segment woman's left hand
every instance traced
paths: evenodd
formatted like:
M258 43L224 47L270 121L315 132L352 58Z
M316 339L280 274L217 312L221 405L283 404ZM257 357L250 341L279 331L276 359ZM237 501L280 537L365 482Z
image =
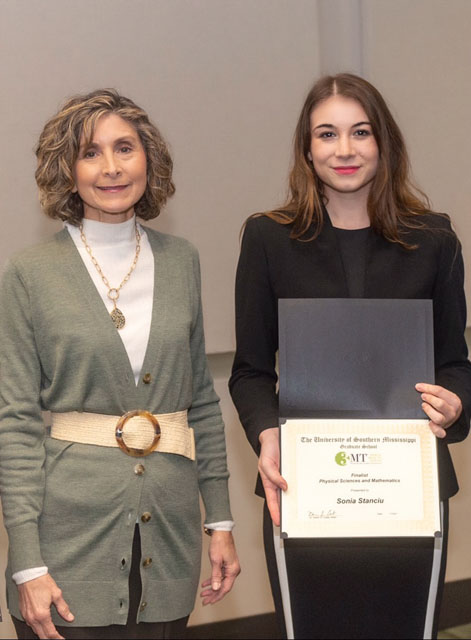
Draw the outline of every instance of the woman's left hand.
M454 393L438 385L434 385L425 383L418 383L415 387L417 391L421 393L422 403L422 408L430 420L429 426L436 437L443 438L446 436L446 429L452 425L460 416L462 412L462 404L460 398Z
M230 531L219 531L215 530L212 534L209 549L209 556L212 568L211 577L206 580L202 583L203 591L199 594L203 599L203 605L214 604L223 598L231 589L237 576L240 572L240 566L232 534Z

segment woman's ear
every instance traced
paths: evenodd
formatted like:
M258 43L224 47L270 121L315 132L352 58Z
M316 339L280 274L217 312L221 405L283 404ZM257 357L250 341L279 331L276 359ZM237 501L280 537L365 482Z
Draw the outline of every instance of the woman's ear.
M307 154L308 161L309 160L312 164L312 156L310 150Z

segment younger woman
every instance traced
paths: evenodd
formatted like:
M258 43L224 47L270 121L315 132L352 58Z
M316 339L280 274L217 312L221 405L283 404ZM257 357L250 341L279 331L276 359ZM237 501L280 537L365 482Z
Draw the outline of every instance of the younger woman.
M293 620L285 620L289 634L293 626L295 638L421 638L436 634L438 607L444 580L448 518L448 499L459 490L447 444L463 440L468 434L471 411L471 367L463 334L466 318L461 250L447 215L432 212L425 197L411 186L406 149L400 132L380 93L364 79L350 74L323 77L310 90L297 123L288 202L279 209L250 217L245 228L236 281L236 321L237 349L229 388L250 442L259 457L260 479L256 492L266 498L264 534L269 570L277 611L281 615L281 588L285 588L285 566L279 575L274 556L273 532L268 511L275 526L279 524L278 492L287 488L279 472L278 409L275 364L278 341L277 301L281 298L432 298L436 376L435 384L417 380L423 409L438 440L440 486L443 524L443 545L433 554L433 541L375 540L286 541L285 547L296 582L290 579L290 605Z

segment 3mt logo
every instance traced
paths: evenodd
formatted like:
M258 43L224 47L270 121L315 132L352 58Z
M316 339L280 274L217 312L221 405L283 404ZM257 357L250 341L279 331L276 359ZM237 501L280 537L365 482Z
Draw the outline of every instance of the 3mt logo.
M368 453L353 453L347 454L344 452L338 452L335 456L335 462L340 466L344 466L348 463L359 464L368 462Z

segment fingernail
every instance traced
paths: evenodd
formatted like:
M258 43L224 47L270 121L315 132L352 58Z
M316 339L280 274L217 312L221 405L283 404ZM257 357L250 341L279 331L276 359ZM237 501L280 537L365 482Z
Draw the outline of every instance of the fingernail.
M220 582L215 581L215 582L212 583L212 590L215 591L219 590L221 585Z

